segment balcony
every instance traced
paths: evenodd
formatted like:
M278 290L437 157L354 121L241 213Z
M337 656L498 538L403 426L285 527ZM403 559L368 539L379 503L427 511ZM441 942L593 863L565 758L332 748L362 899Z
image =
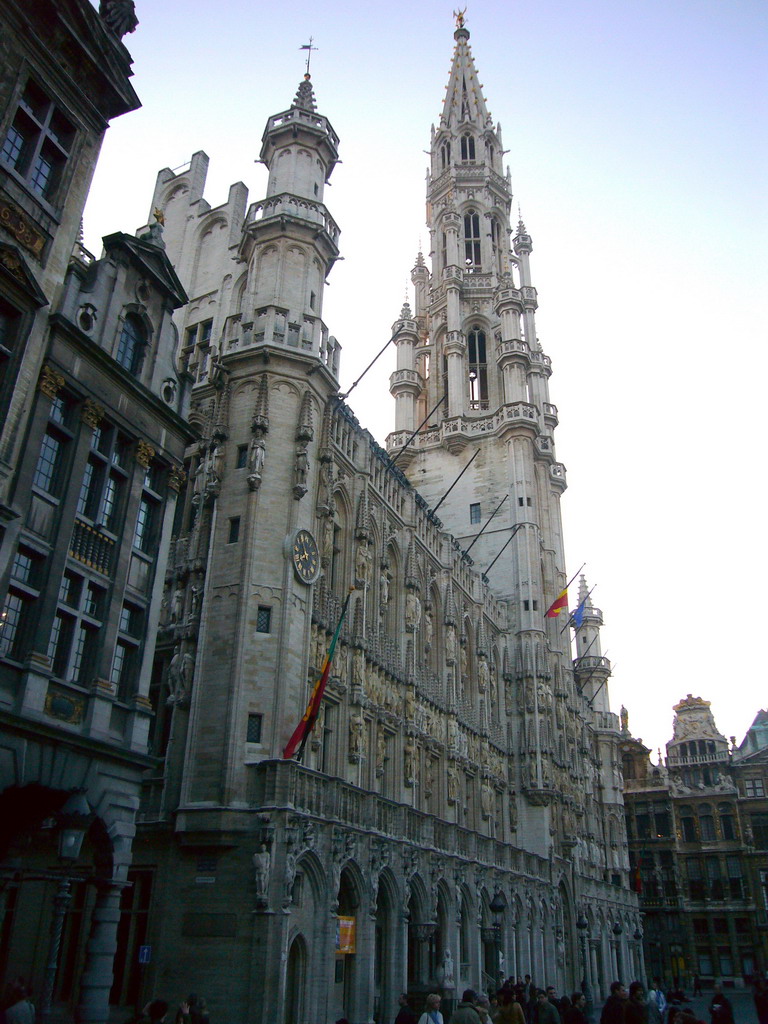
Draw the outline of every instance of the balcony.
M262 811L269 809L294 811L325 820L380 833L394 839L411 841L421 847L434 849L523 874L543 880L547 879L550 868L547 860L514 848L510 845L373 793L358 788L339 779L327 777L292 761L272 760L248 766L248 803Z

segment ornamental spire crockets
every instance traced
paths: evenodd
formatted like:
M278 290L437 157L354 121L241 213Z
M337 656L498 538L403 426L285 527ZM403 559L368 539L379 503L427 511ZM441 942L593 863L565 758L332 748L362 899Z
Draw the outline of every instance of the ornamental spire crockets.
M451 69L441 120L441 127L453 127L465 123L471 123L481 130L493 123L483 95L469 44L470 33L464 25L463 12L457 18L457 26L454 36L456 42Z
M298 87L292 106L292 108L299 108L314 113L316 110L316 103L311 82L311 77L307 72Z

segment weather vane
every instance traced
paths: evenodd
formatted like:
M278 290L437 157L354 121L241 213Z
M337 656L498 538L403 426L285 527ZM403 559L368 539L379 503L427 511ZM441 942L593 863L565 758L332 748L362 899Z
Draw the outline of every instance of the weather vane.
M300 50L304 50L308 51L306 61L306 74L309 78L310 72L311 51L319 49L313 46L313 37L310 36L309 43L304 45L300 46Z
M467 8L466 5L464 9L462 9L453 11L456 21L456 25L459 29L464 27L464 17L466 13Z

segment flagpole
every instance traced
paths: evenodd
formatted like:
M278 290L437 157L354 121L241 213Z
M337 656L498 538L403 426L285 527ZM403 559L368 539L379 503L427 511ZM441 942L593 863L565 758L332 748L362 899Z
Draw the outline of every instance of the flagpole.
M468 548L465 549L464 554L468 554L471 549L489 525L502 506L509 496L508 492L504 496L487 521L472 541Z
M572 613L565 625L561 630L560 633L561 635L568 627L572 625L574 621L574 617ZM587 599L590 597L596 585L594 585L589 591L583 601L579 602L577 609L583 604L585 604ZM580 628L578 625L573 628Z

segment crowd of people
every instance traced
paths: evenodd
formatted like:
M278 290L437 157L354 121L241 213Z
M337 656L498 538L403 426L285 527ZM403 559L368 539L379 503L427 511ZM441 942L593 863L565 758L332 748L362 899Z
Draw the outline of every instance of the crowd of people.
M489 997L470 989L466 990L447 1022L443 1019L440 994L432 993L427 996L423 1013L419 1016L410 1007L405 993L400 996L400 1008L393 1024L588 1024L586 997L581 990L559 998L554 987L538 988L527 974L524 979L508 979L497 992ZM600 1014L600 1024L707 1024L697 1017L683 991L677 985L665 992L660 979L656 977L647 991L641 981L633 981L628 988L620 981L613 982ZM709 1024L735 1024L732 1003L723 992L721 985L716 982L709 1005ZM768 1024L768 984L761 974L754 979L753 994L758 1024Z

